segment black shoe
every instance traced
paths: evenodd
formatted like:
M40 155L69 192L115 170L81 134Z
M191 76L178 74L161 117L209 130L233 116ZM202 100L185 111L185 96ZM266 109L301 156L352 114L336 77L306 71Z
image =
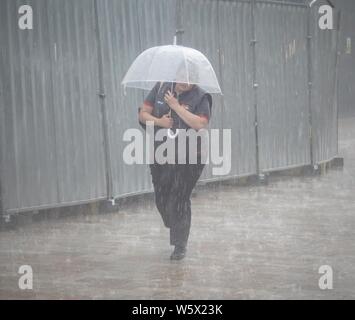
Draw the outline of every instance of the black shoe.
M170 257L171 260L181 260L185 257L186 253L186 247L180 246L175 246L175 248L173 252Z

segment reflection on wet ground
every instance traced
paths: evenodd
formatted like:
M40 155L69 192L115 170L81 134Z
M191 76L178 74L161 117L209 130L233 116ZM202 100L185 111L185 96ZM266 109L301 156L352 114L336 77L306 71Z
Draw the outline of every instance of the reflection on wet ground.
M272 178L267 186L224 186L200 190L193 199L192 227L187 258L179 262L170 262L169 256L172 249L169 245L168 231L164 227L152 201L141 201L123 208L119 213L90 215L39 222L10 231L0 232L0 298L73 299L221 299L308 299L355 298L355 118L340 121L340 156L345 158L345 169L332 169L324 175L313 177L278 176ZM20 265L32 265L33 273L33 291L21 291L18 287L18 269ZM334 290L321 291L318 284L320 276L318 270L321 265L331 265L334 273Z

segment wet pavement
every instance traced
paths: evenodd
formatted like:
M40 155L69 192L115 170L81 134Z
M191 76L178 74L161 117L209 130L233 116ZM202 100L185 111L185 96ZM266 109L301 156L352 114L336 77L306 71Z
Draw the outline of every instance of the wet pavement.
M340 121L340 155L346 159L344 169L331 169L323 176L282 176L272 177L267 186L235 186L227 185L208 188L197 192L193 200L192 226L186 260L171 263L168 231L164 227L152 201L142 200L123 207L118 213L90 214L41 221L12 230L0 232L0 299L210 299L355 299L355 118ZM18 286L19 275L18 270L21 265L30 265L33 270L33 290L20 290ZM333 268L333 290L323 290L319 288L319 268L324 264Z

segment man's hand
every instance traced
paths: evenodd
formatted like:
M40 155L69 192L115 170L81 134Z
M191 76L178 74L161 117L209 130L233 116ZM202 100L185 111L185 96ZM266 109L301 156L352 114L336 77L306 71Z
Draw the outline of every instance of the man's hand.
M180 106L180 105L178 101L171 92L170 90L165 94L164 99L167 104L168 104L171 109L176 111Z
M168 128L166 129L172 128L173 124L173 119L168 115L163 115L159 120L158 118L158 122L157 125L163 128Z

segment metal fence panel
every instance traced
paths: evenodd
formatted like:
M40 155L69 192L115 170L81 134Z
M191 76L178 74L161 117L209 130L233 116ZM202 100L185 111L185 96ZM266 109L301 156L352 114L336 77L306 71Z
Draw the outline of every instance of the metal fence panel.
M4 25L1 36L3 57L1 66L2 82L2 163L1 179L3 184L4 202L4 209L13 211L75 203L105 198L106 194L102 141L102 130L97 93L97 44L94 35L93 2L81 0L76 2L53 0L46 1L38 0L25 2L32 6L34 18L34 30L20 30L18 26L18 9L23 3L19 1L4 1L1 12Z
M221 112L223 119L223 129L231 129L232 137L232 148L231 152L232 160L232 164L230 176L234 176L251 175L256 173L256 143L254 125L255 112L253 103L252 54L252 49L251 42L252 38L251 17L251 9L250 4L239 2L220 1L218 10L219 14L218 20L220 28L219 32L221 56L221 81L223 93L223 110L214 109L215 114Z
M141 51L137 11L137 1L118 1L106 0L98 2L98 12L103 58L105 92L106 96L105 101L105 107L107 111L109 121L108 126L109 136L110 160L112 171L113 187L112 196L115 197L133 192L138 192L147 189L148 175L144 166L130 166L124 164L122 156L125 145L122 138L125 130L129 128L138 128L137 114L137 110L142 101L142 95L140 91L128 89L125 96L121 83L124 74L133 60Z
M285 5L270 3L257 3L256 10L257 56L257 79L259 87L258 92L258 125L259 139L260 169L266 171L310 164L308 95L307 62L307 9L301 6Z
M336 70L337 40L337 30L321 30L318 25L319 16L317 7L312 10L313 22L314 20L312 35L312 72L313 76L312 97L312 118L313 146L314 162L317 163L330 160L337 156L338 152L337 147L338 143L337 138L337 107L335 98L336 88ZM336 18L335 12L333 17Z
M56 150L58 182L58 202L64 203L106 198L106 186L102 126L101 116L98 92L98 59L97 42L95 34L95 13L93 0L80 0L72 1L48 0L48 7L50 26L51 67L53 72L53 99L56 136Z
M351 0L336 0L336 7L341 10L341 19L340 23L341 27L341 36L339 48L339 69L338 73L339 77L338 95L339 109L339 117L355 116L355 57L355 1Z
M120 1L110 0L98 1L98 12L100 32L102 36L101 41L103 56L105 90L106 96L105 103L107 110L109 122L109 143L111 159L113 186L113 198L129 194L145 192L152 190L151 180L147 165L128 165L123 162L123 151L128 142L123 142L123 133L130 128L139 128L137 116L138 109L147 93L140 90L127 89L126 96L121 83L124 75L135 58L142 51L152 46L172 43L175 32L175 1L145 1L139 0L135 1L129 0Z
M177 0L166 0L162 1L158 0L152 0L148 1L144 0L137 0L137 10L136 14L139 18L139 31L141 47L142 51L151 47L161 45L166 45L173 44L173 39L176 32L176 12Z
M23 1L1 1L0 18L1 23L0 34L0 48L1 52L0 61L0 116L1 136L1 175L3 203L4 210L53 204L57 202L56 165L56 151L54 135L53 111L49 44L50 40L48 32L47 9L47 1L26 1L27 4L32 6L36 31L30 30L20 30L18 24L18 8L23 5Z
M192 47L202 52L210 61L216 73L218 79L221 80L220 56L219 47L220 49L220 44L218 20L218 1L212 0L194 0L188 1L184 0L183 3L182 23L184 31L183 38L183 46ZM213 101L212 118L210 122L210 128L223 128L223 116L222 118L223 108L223 102L220 95L213 95ZM206 180L214 178L212 174L212 165L207 165L201 179ZM222 146L220 142L220 153L222 150Z

